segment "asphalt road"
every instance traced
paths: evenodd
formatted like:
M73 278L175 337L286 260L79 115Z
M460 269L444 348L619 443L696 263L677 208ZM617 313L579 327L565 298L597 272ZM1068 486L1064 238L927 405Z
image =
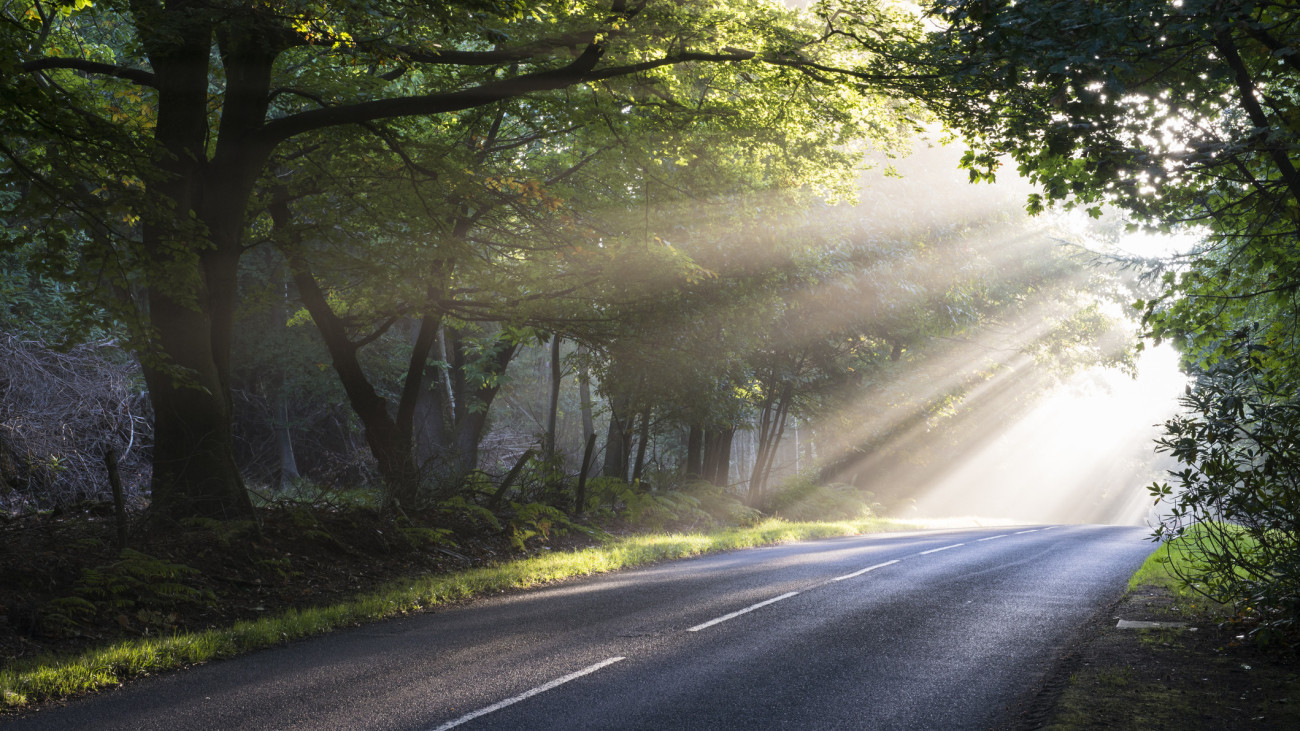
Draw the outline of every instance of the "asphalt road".
M1092 526L1026 527L888 534L800 543L702 557L491 598L458 608L390 621L149 679L1 725L18 729L514 729L625 728L648 729L744 728L979 729L1011 725L1081 623L1121 592L1128 577L1152 549L1143 528Z

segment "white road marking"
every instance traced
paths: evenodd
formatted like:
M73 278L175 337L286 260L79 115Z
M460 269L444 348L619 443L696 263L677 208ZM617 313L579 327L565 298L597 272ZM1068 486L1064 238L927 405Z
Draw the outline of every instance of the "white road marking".
M920 552L918 555L925 555L934 553L965 545L965 543L960 543Z
M1058 527L1059 526L1049 526L1042 529L1040 530L1044 531L1051 530Z
M898 560L893 560L867 567L849 574L834 578L832 581L840 581L857 577L870 571L898 563Z
M1010 534L1002 534L983 538L977 540L977 542L998 539L1004 537L1006 537Z
M488 714L552 689L583 676L593 673L605 667L625 659L619 656L607 659L601 662L569 674L527 691L521 694L465 715L436 727L433 731L445 731L468 722L474 719Z
M761 602L755 604L745 608L722 616L688 629L689 632L695 632L736 617L773 603L798 595L800 592L789 592L780 596Z
M1039 529L1029 529L1031 530L1027 530L1016 532L1015 535L1024 534L1035 532L1038 532Z

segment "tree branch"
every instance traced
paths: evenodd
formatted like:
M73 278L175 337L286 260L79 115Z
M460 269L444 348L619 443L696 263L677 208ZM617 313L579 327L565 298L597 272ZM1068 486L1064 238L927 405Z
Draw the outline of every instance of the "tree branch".
M1241 102L1253 125L1261 132L1269 129L1270 125L1267 117L1255 95L1255 85L1230 33L1225 29L1220 29L1215 36L1216 46L1233 71ZM1294 200L1300 203L1300 176L1286 151L1278 149L1273 145L1266 144L1263 149L1272 159Z
M133 82L137 84L156 88L157 84L155 75L148 71L79 59L52 57L46 57L21 64L21 68L27 72L34 72L59 68L80 71L84 73L111 76Z
M571 64L555 69L537 72L453 92L378 100L342 106L305 111L269 122L263 129L260 136L265 144L274 145L299 134L324 128L399 117L438 114L464 110L531 93L558 89L583 83L625 76L666 66L695 61L708 62L734 62L750 60L749 52L715 53L684 52L649 61L593 70L605 51L599 44L591 44Z

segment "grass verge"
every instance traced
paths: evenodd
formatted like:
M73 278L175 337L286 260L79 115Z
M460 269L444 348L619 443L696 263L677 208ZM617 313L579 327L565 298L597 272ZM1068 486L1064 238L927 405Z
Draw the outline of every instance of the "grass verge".
M917 528L917 524L878 518L833 522L788 522L777 519L709 533L636 535L578 551L554 553L450 574L414 577L332 606L287 611L273 616L206 631L122 642L73 656L45 657L22 661L0 671L0 709L12 709L113 686L131 678L223 658L344 627L421 611L435 606L501 590L527 588L567 578L613 571L659 561L776 543Z
M1199 547L1200 532L1189 531L1188 535L1156 549L1130 579L1126 595L1084 627L1079 642L1049 678L1043 693L1051 698L1048 710L1030 714L1019 727L1069 731L1100 728L1139 731L1166 729L1188 731L1233 728L1300 729L1300 678L1289 656L1268 652L1248 640L1242 628L1232 621L1232 608L1206 599L1178 577L1194 575L1204 550ZM1117 619L1178 622L1184 627L1137 630L1117 628Z
M1194 546L1195 535L1190 535L1163 543L1149 556L1129 580L1127 589L1132 592L1143 586L1158 587L1177 595L1183 595L1191 591L1184 581L1178 577L1190 575L1196 566L1193 556L1195 552L1188 547Z

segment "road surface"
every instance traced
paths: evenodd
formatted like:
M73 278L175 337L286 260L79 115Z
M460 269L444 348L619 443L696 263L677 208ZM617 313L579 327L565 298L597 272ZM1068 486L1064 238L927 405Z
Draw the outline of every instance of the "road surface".
M465 729L765 729L769 728L980 729L1012 725L1080 624L1122 591L1127 579L1152 549L1143 528L1095 526L1024 526L1011 528L915 532L814 541L711 555L485 599L467 606L389 621L145 680L0 725L17 729Z

